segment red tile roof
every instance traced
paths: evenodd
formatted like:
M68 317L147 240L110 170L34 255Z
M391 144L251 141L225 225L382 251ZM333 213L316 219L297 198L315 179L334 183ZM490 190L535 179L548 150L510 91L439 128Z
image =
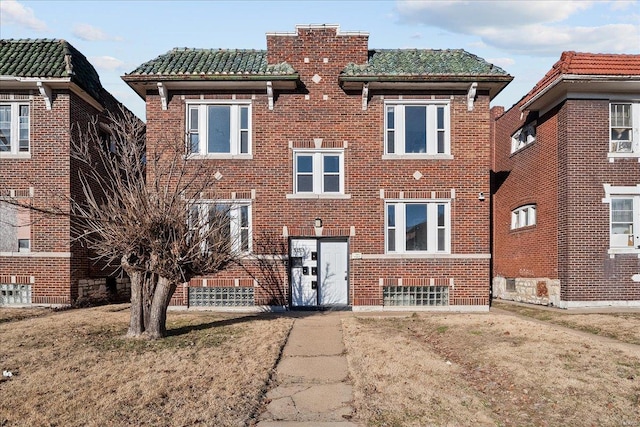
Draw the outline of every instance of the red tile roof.
M523 99L523 103L527 102L563 75L620 76L640 76L640 55L622 54L603 54L581 53L570 51L566 51L562 53L560 60L555 63L551 69L535 86Z

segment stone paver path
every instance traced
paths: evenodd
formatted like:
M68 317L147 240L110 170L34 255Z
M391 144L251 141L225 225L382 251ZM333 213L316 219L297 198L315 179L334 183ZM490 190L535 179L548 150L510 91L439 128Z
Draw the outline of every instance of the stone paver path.
M348 367L342 333L341 312L311 314L296 319L276 370L276 378L278 386L268 392L267 397L269 401L266 412L261 415L258 427L290 426L320 427L341 426L358 426L350 421L352 414L351 402L353 398L352 388L348 376Z

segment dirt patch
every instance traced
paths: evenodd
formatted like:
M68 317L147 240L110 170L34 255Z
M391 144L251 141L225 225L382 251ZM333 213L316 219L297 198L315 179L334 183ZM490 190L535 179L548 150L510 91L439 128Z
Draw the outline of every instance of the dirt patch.
M146 425L160 426L189 425L231 426L245 425L260 413L262 400L270 376L292 323L292 319L268 315L227 315L215 313L170 312L168 318L169 338L157 341L131 340L123 338L128 324L128 311L116 305L90 309L65 311L25 320L16 320L0 324L0 369L13 372L13 376L0 382L0 426L63 426Z
M52 309L44 308L12 308L0 307L0 324L15 321L36 317L44 316L45 315L50 314L54 311Z
M492 307L502 310L567 327L633 344L640 345L640 310L592 313L588 312L554 309L494 301Z
M354 388L354 404L358 420L369 426L614 426L640 426L640 347L624 343L618 343L508 314L423 314L406 317L381 318L363 317L346 318L343 322L345 342Z

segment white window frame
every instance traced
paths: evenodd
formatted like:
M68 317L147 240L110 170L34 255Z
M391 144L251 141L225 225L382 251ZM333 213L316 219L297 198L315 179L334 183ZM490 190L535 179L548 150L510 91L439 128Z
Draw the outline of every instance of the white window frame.
M400 158L413 159L452 159L451 150L451 109L449 100L389 100L384 102L384 152L383 159L396 159ZM405 147L405 107L422 106L426 107L426 143L425 152L417 153L407 153ZM443 127L438 129L437 108L444 108ZM444 132L443 148L442 152L438 152L438 132ZM389 122L389 111L393 110L394 119L393 127ZM394 148L390 150L390 134L394 134Z
M345 181L344 156L344 149L338 149L312 150L310 149L297 149L293 151L293 184L294 194L300 196L321 196L319 195L329 196L344 195ZM324 187L324 176L331 173L325 173L324 168L324 158L330 156L337 156L339 159L339 191L326 191ZM304 156L308 156L312 157L312 173L313 187L312 191L300 191L298 187L298 158Z
M633 186L613 186L609 184L604 184L605 196L602 201L609 204L609 248L608 253L612 255L618 253L637 253L640 258L640 184ZM631 234L623 234L624 237L615 235L613 231L614 218L613 200L628 199L632 200L632 225Z
M217 205L221 205L229 209L230 223L230 234L232 251L236 253L252 253L252 202L245 200L198 200L189 204L187 208L190 210L197 206L199 221L207 221L209 213L209 209ZM247 225L243 226L241 222L241 208L247 208ZM246 249L243 250L242 230L244 229L247 231L246 238ZM191 218L189 214L189 222Z
M252 159L252 105L251 100L194 100L192 101L185 101L186 107L186 116L185 120L186 136L186 149L189 157L194 158L239 159ZM229 152L208 152L208 106L228 106L230 109L230 148ZM241 128L241 109L247 108L247 128ZM247 133L247 147L246 152L242 152L242 134ZM198 138L198 149L194 151L191 140L196 134ZM191 127L192 123L191 119L193 114L197 114L197 127Z
M529 145L533 144L536 140L537 127L537 123L534 121L523 126L516 131L511 137L511 152L512 154Z
M385 254L407 254L411 255L432 254L451 254L451 199L431 199L427 200L419 199L402 199L400 200L386 200L384 207L385 211L384 215L385 225ZM406 247L406 205L427 205L427 250L408 250ZM438 229L444 229L444 247L441 249L438 248ZM438 223L438 206L444 206L444 226ZM389 215L389 209L393 209L395 213L395 223L391 226ZM389 243L389 238L392 233L395 238L395 248L390 250Z
M612 101L609 105L609 157L640 157L640 103L627 101ZM619 128L619 131L628 127L613 126L620 123L614 123L612 111L615 106L630 106L629 139L614 139L613 136Z
M0 151L0 157L24 157L29 158L31 154L31 107L29 102L0 102L0 106L4 107L9 106L11 114L10 123L10 132L9 151ZM28 130L27 151L20 151L19 142L20 144L20 119L25 116L20 116L20 107L27 107L28 112L26 125Z
M512 210L511 217L511 229L514 230L522 228L527 227L533 226L537 224L537 205L533 204L527 204L529 205L524 205Z

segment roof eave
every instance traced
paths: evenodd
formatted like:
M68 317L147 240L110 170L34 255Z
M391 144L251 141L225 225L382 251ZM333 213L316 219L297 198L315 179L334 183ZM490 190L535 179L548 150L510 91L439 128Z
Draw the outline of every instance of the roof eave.
M575 84L589 84L591 89L602 92L605 91L617 91L617 87L624 88L621 90L629 90L628 85L635 83L634 90L640 91L640 75L595 75L573 74L562 74L543 88L538 91L528 100L519 107L521 111L529 110L534 111L541 110L551 102L561 99L563 95L566 95L570 88L575 88Z
M71 77L30 77L8 76L4 75L0 77L3 84L1 89L7 89L38 90L38 81L48 86L52 89L69 89L95 108L101 111L105 108L101 102L80 86L77 83L73 82Z
M273 82L273 89L284 90L292 90L296 88L299 80L298 74L278 75L202 75L127 75L120 77L143 99L145 99L147 90L157 90L157 84L162 83L169 90L175 90L179 89L188 90L260 90L266 88L266 82Z
M428 76L422 75L407 76L389 75L380 75L376 76L368 75L363 75L359 76L339 76L340 85L345 89L357 90L361 89L364 84L368 84L370 90L396 89L409 90L413 89L420 90L430 89L435 90L441 89L448 90L467 90L470 84L476 82L479 90L488 90L492 100L499 93L513 80L513 76L484 76L462 75L432 75Z

